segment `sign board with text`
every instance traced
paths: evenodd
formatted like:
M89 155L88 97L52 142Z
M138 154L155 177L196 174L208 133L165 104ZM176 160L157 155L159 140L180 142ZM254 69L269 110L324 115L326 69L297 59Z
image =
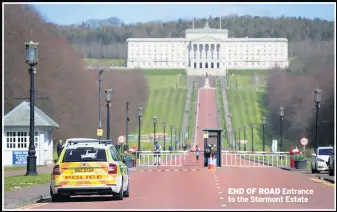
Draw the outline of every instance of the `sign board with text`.
M103 135L103 129L97 129L97 135L98 137L102 137Z
M15 165L23 165L27 164L28 150L26 151L13 151L12 154L13 154L12 159L12 164Z

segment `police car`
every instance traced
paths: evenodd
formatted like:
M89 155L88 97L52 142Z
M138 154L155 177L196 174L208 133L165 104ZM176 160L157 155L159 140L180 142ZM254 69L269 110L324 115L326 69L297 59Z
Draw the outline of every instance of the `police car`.
M51 176L50 193L53 202L66 201L70 199L70 196L79 195L111 195L122 201L124 197L129 197L129 171L124 162L124 160L110 140L102 140L90 139L81 140L78 139L74 140L70 140L67 145L63 148L59 158L55 163Z

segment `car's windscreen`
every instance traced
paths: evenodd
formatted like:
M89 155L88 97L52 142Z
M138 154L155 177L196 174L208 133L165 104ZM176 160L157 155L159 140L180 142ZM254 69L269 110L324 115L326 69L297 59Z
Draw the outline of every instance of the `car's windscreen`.
M319 155L330 155L331 150L332 152L332 147L331 149L319 149Z
M89 148L79 148L75 149L70 149L66 150L65 154L63 158L63 162L82 162L86 161L88 162L92 161L97 162L106 162L107 160L106 153L105 149Z

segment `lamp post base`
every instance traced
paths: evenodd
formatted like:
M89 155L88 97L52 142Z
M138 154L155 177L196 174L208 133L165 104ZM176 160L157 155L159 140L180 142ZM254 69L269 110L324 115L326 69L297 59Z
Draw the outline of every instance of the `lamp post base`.
M36 158L38 157L34 156L28 156L27 159L27 171L25 175L26 176L34 176L38 175L37 171L36 170Z

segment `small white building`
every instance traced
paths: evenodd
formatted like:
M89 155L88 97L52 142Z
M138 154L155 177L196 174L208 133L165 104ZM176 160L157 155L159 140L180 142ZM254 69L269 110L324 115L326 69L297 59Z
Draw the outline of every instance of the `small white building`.
M3 122L4 128L2 138L2 151L3 159L2 166L8 166L23 165L27 164L27 160L29 144L30 120L30 103L25 101L19 105L12 110L3 117ZM35 105L35 130L34 128L35 133L34 144L36 148L37 165L44 165L49 164L53 162L53 135L52 137L53 128L59 128L59 125L38 108Z

